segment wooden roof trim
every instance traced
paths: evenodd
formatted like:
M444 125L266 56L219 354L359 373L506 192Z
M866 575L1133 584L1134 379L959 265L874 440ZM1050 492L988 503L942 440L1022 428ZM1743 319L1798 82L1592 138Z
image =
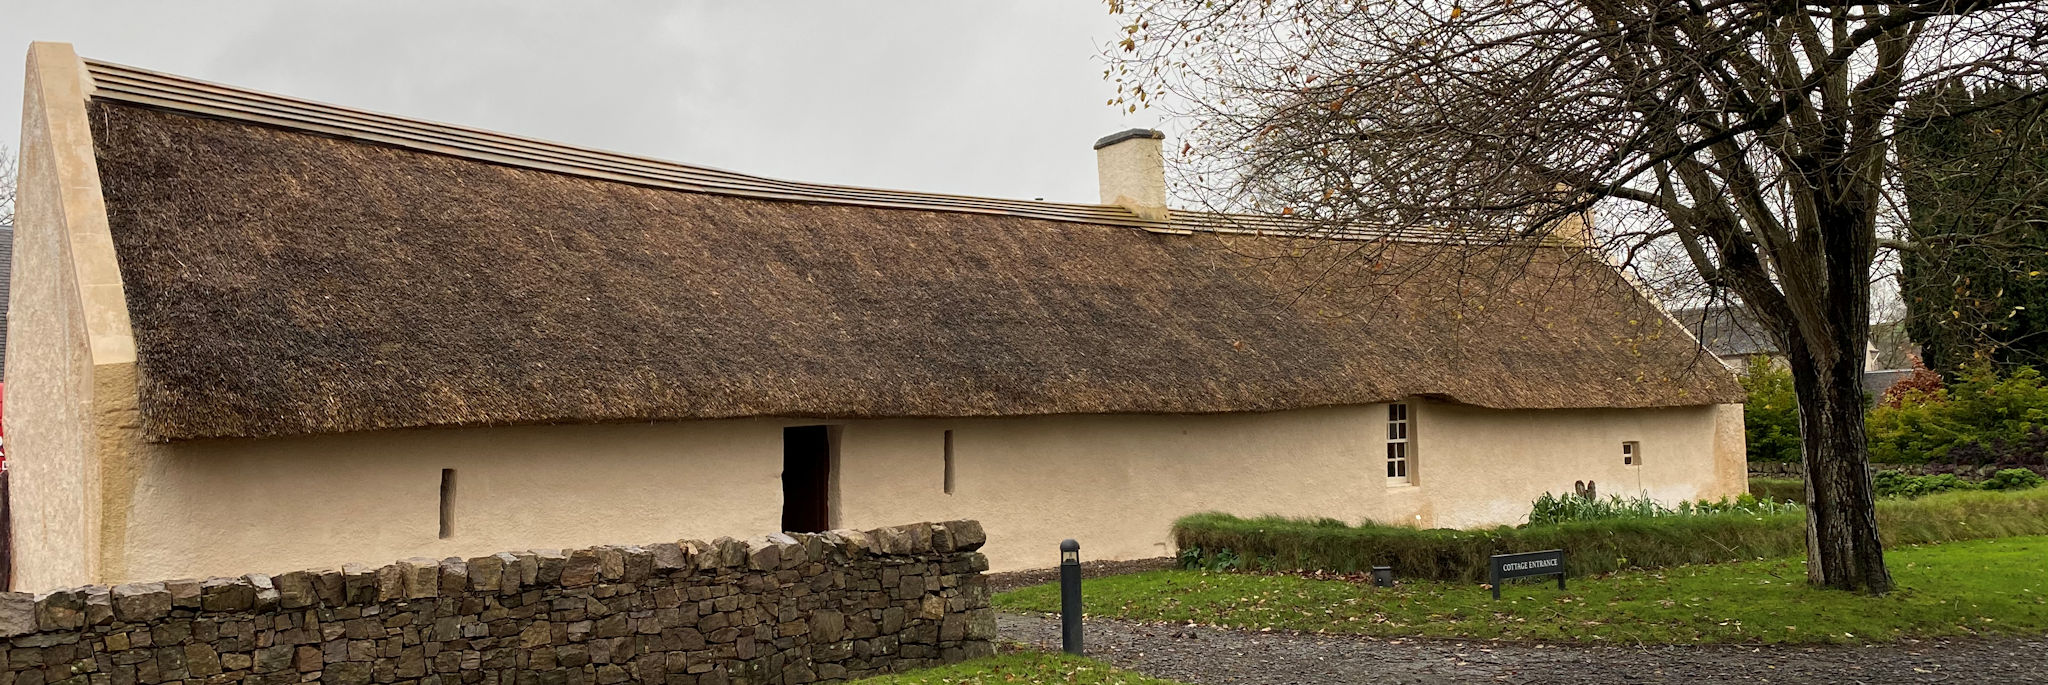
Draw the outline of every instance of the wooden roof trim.
M243 121L506 165L661 188L776 200L999 215L1135 228L1159 233L1184 234L1195 232L1442 243L1446 237L1420 229L1393 227L1332 228L1294 218L1175 210L1169 222L1146 221L1119 206L1002 199L786 181L466 127L419 120L251 90L97 60L84 59L95 88L90 97L217 118Z

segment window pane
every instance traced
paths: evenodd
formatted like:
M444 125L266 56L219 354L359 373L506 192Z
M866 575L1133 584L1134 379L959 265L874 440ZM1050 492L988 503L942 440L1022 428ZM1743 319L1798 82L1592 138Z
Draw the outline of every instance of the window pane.
M1391 461L1387 461L1387 476L1391 478L1393 477L1397 477L1397 462Z

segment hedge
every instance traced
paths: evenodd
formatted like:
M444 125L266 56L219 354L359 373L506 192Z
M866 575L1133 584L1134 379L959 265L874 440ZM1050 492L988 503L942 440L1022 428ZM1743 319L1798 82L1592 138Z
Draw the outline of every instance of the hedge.
M1220 513L1201 513L1178 520L1172 533L1186 563L1213 564L1219 560L1265 570L1317 570L1347 573L1365 571L1376 565L1391 566L1398 577L1484 582L1489 555L1564 548L1571 575L1599 574L1630 568L1644 568L1802 555L1805 549L1804 516L1798 513L1770 515L1724 514L1605 520L1473 530L1420 529L1372 524L1352 526L1330 519L1242 518ZM2048 535L2048 487L2016 492L1974 491L1933 495L1917 499L1880 501L1877 511L1881 533L1887 546L2022 535Z
M1749 493L1760 499L1780 502L1803 503L1805 499L1804 481L1796 478L1787 479L1752 477L1748 479Z

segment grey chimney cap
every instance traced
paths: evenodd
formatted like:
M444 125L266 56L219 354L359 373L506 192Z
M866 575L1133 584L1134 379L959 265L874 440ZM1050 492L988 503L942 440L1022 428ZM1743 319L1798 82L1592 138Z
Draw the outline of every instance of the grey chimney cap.
M1145 138L1156 139L1165 139L1165 134L1159 130L1140 128L1133 128L1103 137L1094 143L1093 148L1097 150L1128 140Z

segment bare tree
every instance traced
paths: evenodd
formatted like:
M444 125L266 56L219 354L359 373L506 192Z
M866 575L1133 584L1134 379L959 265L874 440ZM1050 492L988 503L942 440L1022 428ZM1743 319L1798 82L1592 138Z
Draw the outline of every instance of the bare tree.
M1880 593L1892 587L1879 539L1867 466L1861 385L1874 270L1883 249L1916 249L1893 230L1899 206L1891 144L1906 96L1945 84L2039 86L2048 44L2048 4L2023 0L1111 0L1110 9L1128 22L1125 38L1105 49L1122 107L1159 106L1190 126L1175 172L1181 192L1223 209L1281 212L1327 227L1384 224L1428 227L1469 244L1500 245L1536 241L1575 227L1572 218L1598 209L1598 247L1663 298L1724 299L1746 307L1783 349L1796 379L1808 490L1808 570L1813 583Z
M0 228L12 229L16 190L16 160L13 151L5 145L0 145Z

